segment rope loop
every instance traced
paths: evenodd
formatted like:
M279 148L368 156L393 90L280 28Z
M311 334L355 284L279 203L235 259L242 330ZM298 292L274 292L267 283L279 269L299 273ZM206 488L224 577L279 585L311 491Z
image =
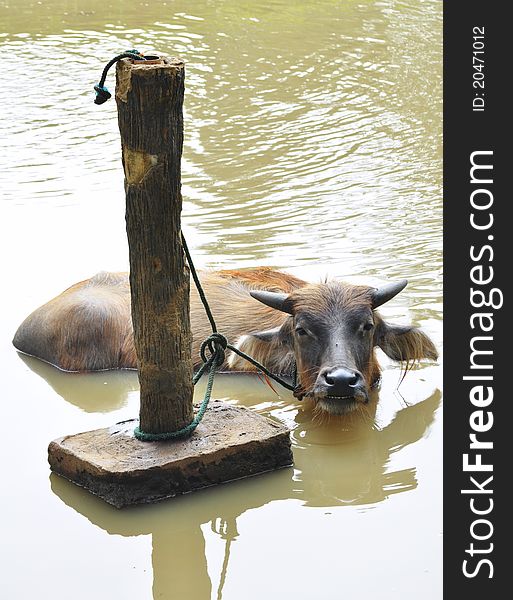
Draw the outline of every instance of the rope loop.
M217 332L214 332L203 342L200 348L200 355L204 363L210 362L206 354L207 350L217 367L223 364L225 357L225 351L228 345L228 342L225 336Z

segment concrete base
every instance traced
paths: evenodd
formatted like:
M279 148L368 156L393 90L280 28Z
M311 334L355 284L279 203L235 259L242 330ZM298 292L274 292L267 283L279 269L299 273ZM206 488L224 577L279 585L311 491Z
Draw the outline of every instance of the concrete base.
M53 471L88 490L118 508L133 504L153 502L217 484L292 465L289 431L284 426L244 408L231 406L218 401L213 401L200 424L191 437L183 440L166 442L141 442L134 437L133 430L137 424L136 420L125 421L108 428L63 437L51 442L48 449L50 466Z

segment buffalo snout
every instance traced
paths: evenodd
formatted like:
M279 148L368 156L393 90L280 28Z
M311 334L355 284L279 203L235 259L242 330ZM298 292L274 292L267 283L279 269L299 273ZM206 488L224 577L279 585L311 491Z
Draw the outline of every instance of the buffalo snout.
M333 369L325 369L320 372L319 378L328 396L342 397L353 396L364 384L363 376L357 371L342 367L338 367Z
M365 380L362 374L357 370L341 366L331 367L321 369L318 375L314 391L314 397L320 400L324 398L330 402L330 408L333 402L340 402L349 401L352 405L355 401L364 402L368 402L368 395Z

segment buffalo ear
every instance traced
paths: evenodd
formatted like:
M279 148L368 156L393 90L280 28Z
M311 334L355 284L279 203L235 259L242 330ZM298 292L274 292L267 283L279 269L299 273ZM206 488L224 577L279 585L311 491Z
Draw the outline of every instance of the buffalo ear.
M387 324L383 320L379 325L376 343L392 360L399 361L414 362L423 359L437 360L438 353L433 343L428 336L419 329L412 326L404 326Z
M236 344L237 348L273 371L285 373L289 371L293 362L293 355L291 343L292 319L288 318L282 325L275 328L241 336ZM246 360L234 353L229 356L228 363L230 368L234 370L247 370L253 368Z
M274 328L249 334L247 337L255 339L262 342L279 345L288 344L292 341L292 318L287 318L282 324Z
M271 342L279 342L281 337L281 333L282 327L280 326L271 329L265 330L251 334L251 336L261 341L270 343Z
M257 333L252 333L250 337L254 337L262 342L275 342L279 341L280 337L281 327L275 327L272 329L267 329L264 331L257 331Z

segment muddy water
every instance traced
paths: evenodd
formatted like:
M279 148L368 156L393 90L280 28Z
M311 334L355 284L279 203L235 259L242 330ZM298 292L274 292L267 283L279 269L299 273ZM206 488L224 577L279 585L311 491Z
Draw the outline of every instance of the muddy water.
M441 3L433 1L320 2L253 1L83 2L13 0L0 3L2 69L0 249L4 290L0 318L4 453L1 494L3 590L7 598L305 599L431 599L441 597L441 366L425 365L409 374L399 388L400 370L381 355L384 372L375 423L320 424L282 389L277 395L254 377L220 376L214 396L252 408L292 426L295 467L149 507L118 511L49 473L45 455L48 441L60 435L103 426L138 414L138 385L135 373L65 374L33 359L18 356L9 343L16 328L28 312L74 282L101 270L127 269L123 185L114 102L95 107L92 89L107 59L128 47L180 56L187 60L186 133L183 164L184 226L199 265L213 267L273 265L317 281L328 274L368 284L407 276L411 285L382 311L390 321L419 323L441 345Z

